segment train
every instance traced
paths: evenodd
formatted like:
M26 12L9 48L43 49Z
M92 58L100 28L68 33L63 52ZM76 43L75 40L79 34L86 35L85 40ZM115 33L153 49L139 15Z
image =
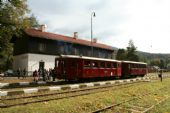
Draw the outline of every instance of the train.
M70 55L60 55L55 58L55 68L56 77L57 79L72 80L79 80L95 78L120 78L139 77L137 76L142 77L147 74L147 63L142 62L126 61L122 61L118 60L110 59L99 58L82 56Z

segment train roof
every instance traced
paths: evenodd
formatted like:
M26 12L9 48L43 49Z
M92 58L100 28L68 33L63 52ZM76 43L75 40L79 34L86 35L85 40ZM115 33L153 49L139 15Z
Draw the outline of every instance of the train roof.
M79 59L77 58L82 59L95 60L101 61L105 61L118 62L127 63L140 64L145 64L146 66L147 63L142 62L128 61L123 61L111 59L100 58L92 57L83 56L71 55L58 55L60 56L56 56L56 58L75 58Z
M77 58L82 59L94 60L103 61L107 61L116 62L120 62L122 61L111 59L100 58L92 57L81 56L71 55L59 55L61 56L56 56L56 58L75 58L79 59Z
M146 65L148 63L141 62L129 61L122 61L122 63L127 63L140 64L145 64Z

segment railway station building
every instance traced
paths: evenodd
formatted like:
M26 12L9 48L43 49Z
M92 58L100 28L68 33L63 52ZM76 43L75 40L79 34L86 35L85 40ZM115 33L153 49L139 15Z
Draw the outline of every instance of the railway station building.
M85 40L82 39L78 37L78 33L76 32L73 33L73 36L68 36L57 34L46 32L44 26L42 26L38 29L32 29L34 28L24 30L22 31L23 33L22 37L16 37L14 36L11 41L14 45L14 53L13 69L16 70L20 68L20 69L24 69L24 68L29 72L33 72L36 68L38 71L40 63L40 62L44 62L44 65L45 69L54 68L54 65L55 57L62 54L65 55L76 55L87 56L91 56L91 44L93 47L93 57L114 59L115 55L113 47L104 44L98 43L95 39L93 42Z

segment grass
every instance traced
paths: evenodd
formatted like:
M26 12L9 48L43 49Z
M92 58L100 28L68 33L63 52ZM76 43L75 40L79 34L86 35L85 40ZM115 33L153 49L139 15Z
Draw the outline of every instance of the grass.
M123 106L127 108L132 105L147 107L148 107L159 101L167 96L170 96L170 87L165 90L160 91L156 91L157 90L166 86L170 86L170 78L166 78L168 79L163 79L163 83L158 80L153 82L144 83L140 83L136 85L134 84L133 86L125 88L115 89L114 89L104 92L82 96L66 99L57 100L46 102L39 103L13 107L0 109L0 113L85 113L93 111L115 103L118 103L124 100L126 100L134 97L135 96L140 96L142 99L134 101L133 102L124 104ZM160 105L159 105L149 112L153 113L160 112L166 113L170 112L170 101L167 100L167 101ZM117 108L110 110L106 111L112 113L117 111L121 113L126 112L118 107ZM154 92L156 90L155 94L150 96L146 98L141 95L148 92Z
M156 106L149 112L152 113L160 113L160 111L163 113L170 113L170 98L167 99L167 100Z

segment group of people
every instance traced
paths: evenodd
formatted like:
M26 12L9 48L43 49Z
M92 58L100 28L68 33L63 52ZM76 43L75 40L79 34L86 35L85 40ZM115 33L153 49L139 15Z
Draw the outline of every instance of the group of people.
M33 73L33 78L36 83L42 76L43 81L52 81L50 80L55 81L56 75L56 74L54 69L48 69L50 70L44 69L38 69L40 70L35 70Z
M23 79L26 78L26 71L25 67L22 71L20 68L17 70L17 75L19 80L21 76Z

